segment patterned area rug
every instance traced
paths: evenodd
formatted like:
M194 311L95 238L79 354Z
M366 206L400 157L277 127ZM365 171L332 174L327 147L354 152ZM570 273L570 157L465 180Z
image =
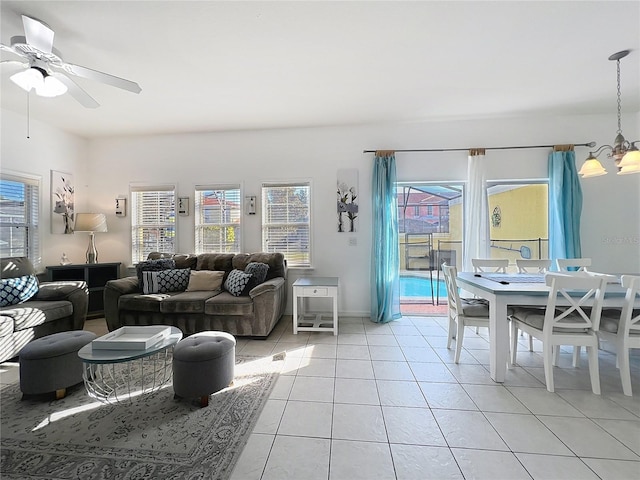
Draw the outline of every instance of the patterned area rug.
M69 389L66 398L57 401L40 397L22 398L18 383L1 389L1 478L9 479L228 479L284 363L282 357L237 357L234 384L212 396L208 407L200 408L197 400L175 400L171 382L161 390L112 405L97 402L88 396L82 384Z

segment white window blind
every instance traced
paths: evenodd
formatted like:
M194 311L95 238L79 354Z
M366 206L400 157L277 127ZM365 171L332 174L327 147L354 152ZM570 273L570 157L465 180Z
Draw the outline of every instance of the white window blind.
M195 189L195 250L196 254L211 252L236 253L241 251L241 200L240 185L197 185Z
M40 182L38 178L14 174L1 173L0 178L0 257L27 256L37 270L41 264L39 229L39 208Z
M310 225L310 183L306 182L291 184L262 184L262 247L264 252L280 252L284 254L289 266L311 266Z
M165 185L161 186L131 186L132 260L134 264L146 259L149 253L156 251L166 253L175 253L176 237L176 198L174 185Z

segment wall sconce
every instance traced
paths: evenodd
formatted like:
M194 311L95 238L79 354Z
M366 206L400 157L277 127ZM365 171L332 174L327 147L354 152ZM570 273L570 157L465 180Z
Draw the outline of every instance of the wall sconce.
M126 215L126 198L116 198L115 201L115 213L116 217L125 217Z
M178 214L181 216L188 216L189 214L189 197L179 197L178 200Z
M256 196L245 196L245 210L247 215L255 215L256 213L256 208L257 200Z

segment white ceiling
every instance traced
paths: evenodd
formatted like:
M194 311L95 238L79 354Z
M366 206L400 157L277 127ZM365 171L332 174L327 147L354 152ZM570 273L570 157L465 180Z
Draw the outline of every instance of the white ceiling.
M138 82L143 89L139 95L81 78L76 81L102 105L96 109L84 108L68 95L55 98L30 97L30 116L84 137L120 135L322 126L524 115L615 113L616 69L607 57L618 50L631 49L632 53L622 61L622 105L625 112L640 112L640 1L527 1L497 2L475 1L308 2L130 1L0 1L1 42L8 45L13 35L24 35L20 14L26 14L47 23L55 32L54 45L67 61ZM9 68L1 67L1 107L26 114L27 94L9 80ZM2 60L16 59L12 54L2 53Z

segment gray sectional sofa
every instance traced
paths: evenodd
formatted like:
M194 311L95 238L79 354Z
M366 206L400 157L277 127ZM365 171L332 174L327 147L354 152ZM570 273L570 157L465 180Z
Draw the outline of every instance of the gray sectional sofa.
M224 253L188 254L168 255L155 252L149 255L150 260L169 258L174 260L176 269L206 270L223 271L225 280L232 270L244 270L250 262L266 263L269 267L265 281L254 287L244 295L234 296L223 288L210 291L179 291L175 292L143 294L137 277L127 277L107 282L104 295L105 316L110 332L123 326L146 325L170 325L180 328L185 335L211 330L224 331L236 336L267 337L283 314L286 306L287 288L286 284L287 268L283 253L273 253L232 254Z
M32 340L51 334L71 330L83 330L88 308L89 295L86 283L82 281L39 282L37 293L27 300L20 303L0 307L0 362L16 357L24 346ZM27 276L36 276L32 263L25 257L8 257L1 259L0 264L3 279L14 279Z

